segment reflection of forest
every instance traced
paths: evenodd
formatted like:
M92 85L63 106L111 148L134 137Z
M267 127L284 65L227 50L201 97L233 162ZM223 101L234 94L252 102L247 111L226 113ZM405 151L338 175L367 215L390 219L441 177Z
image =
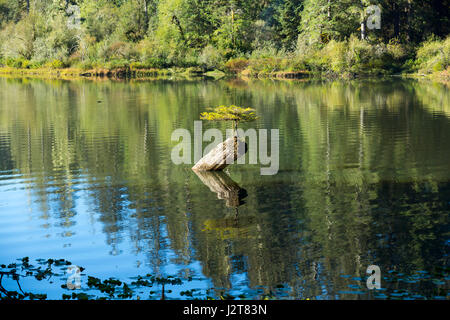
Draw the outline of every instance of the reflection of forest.
M411 81L378 81L317 83L309 82L210 82L78 82L0 79L0 171L9 173L15 169L26 178L32 197L40 203L43 219L57 218L66 236L70 236L74 216L81 213L74 209L80 190L87 192L91 211L96 214L114 254L120 241L132 241L137 251L147 252L150 262L157 271L168 259L165 249L170 248L176 252L176 263L187 265L194 260L201 261L203 272L219 288L231 288L231 274L246 273L250 287L266 286L270 289L282 283L290 284L294 296L322 295L330 298L344 281L341 274L362 275L369 264L378 264L383 269L429 269L442 263L446 252L445 240L448 236L450 187L450 146L447 141L450 131L450 91L436 85ZM231 175L248 193L238 217L186 167L175 167L170 160L172 130L182 127L193 131L193 122L205 107L228 103L254 107L262 117L256 124L260 128L280 128L280 173L272 177L262 177L254 166L230 167Z

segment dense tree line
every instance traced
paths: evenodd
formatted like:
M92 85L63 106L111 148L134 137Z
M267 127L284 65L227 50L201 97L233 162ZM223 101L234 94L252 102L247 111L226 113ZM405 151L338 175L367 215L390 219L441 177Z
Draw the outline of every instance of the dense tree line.
M409 0L388 1L350 0L44 0L0 0L0 42L3 64L28 68L45 64L51 67L71 66L86 67L98 66L115 67L131 63L148 67L189 66L203 66L210 69L219 68L231 59L239 57L284 57L294 54L302 56L305 52L304 48L321 50L331 42L340 43L356 39L370 45L395 43L408 52L430 37L445 38L449 33L450 2L446 0L441 1ZM381 19L379 28L366 28L377 12L368 10L374 5L378 6ZM308 67L304 62L288 68ZM401 54L403 64L411 55ZM448 57L444 58L443 69L448 63Z

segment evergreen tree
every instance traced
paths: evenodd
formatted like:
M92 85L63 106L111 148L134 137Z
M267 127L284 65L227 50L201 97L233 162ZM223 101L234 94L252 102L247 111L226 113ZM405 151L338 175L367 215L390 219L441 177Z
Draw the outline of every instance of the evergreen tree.
M304 0L285 0L277 7L276 16L277 26L276 30L280 39L281 45L287 49L291 49L295 46L299 31L300 24L301 18L301 13L303 9L303 4Z

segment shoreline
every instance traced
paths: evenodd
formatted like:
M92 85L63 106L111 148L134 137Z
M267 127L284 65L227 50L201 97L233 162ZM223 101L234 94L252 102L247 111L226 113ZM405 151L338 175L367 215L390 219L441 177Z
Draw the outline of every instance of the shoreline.
M275 80L346 80L368 79L388 77L397 77L409 79L427 80L444 83L450 85L450 74L445 71L438 72L431 74L409 73L391 74L384 74L380 75L372 74L357 74L350 76L345 74L332 76L314 73L306 70L294 71L278 71L267 73L259 72L261 73L242 72L238 73L226 73L220 70L206 71L193 67L189 68L145 69L117 68L113 69L101 68L92 69L68 68L55 69L49 68L36 68L30 69L24 68L4 67L0 67L0 77L10 77L15 78L19 77L70 80L197 80L201 79L216 80L231 78L235 78L246 80L270 79Z
M179 67L161 69L157 68L145 69L138 69L126 67L110 69L106 68L83 69L77 68L62 68L58 69L52 68L17 68L4 66L0 68L0 76L21 76L46 78L69 79L115 79L119 80L134 79L156 79L160 78L165 79L172 77L189 79L196 78L209 78L213 79L232 78L239 77L237 78L264 79L304 79L318 76L306 71L279 71L268 73L256 73L244 72L238 73L226 72L219 70L206 71L198 67L183 68Z
M58 69L46 68L36 68L30 69L24 68L0 67L0 76L44 78L70 80L79 80L83 79L98 80L109 80L144 79L165 79L173 77L190 79L189 78L223 76L219 74L199 72L197 69L190 68L144 69L118 68L113 69L101 68L90 69L70 68L62 68Z

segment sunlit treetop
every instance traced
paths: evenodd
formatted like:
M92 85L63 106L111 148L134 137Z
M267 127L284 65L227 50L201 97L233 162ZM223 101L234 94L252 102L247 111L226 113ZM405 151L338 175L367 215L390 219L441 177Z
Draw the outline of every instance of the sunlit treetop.
M218 121L233 121L237 123L240 122L248 122L256 120L258 117L256 116L255 109L249 108L244 108L233 105L227 106L222 105L214 108L209 108L213 111L209 112L205 112L201 113L200 118L201 120Z

